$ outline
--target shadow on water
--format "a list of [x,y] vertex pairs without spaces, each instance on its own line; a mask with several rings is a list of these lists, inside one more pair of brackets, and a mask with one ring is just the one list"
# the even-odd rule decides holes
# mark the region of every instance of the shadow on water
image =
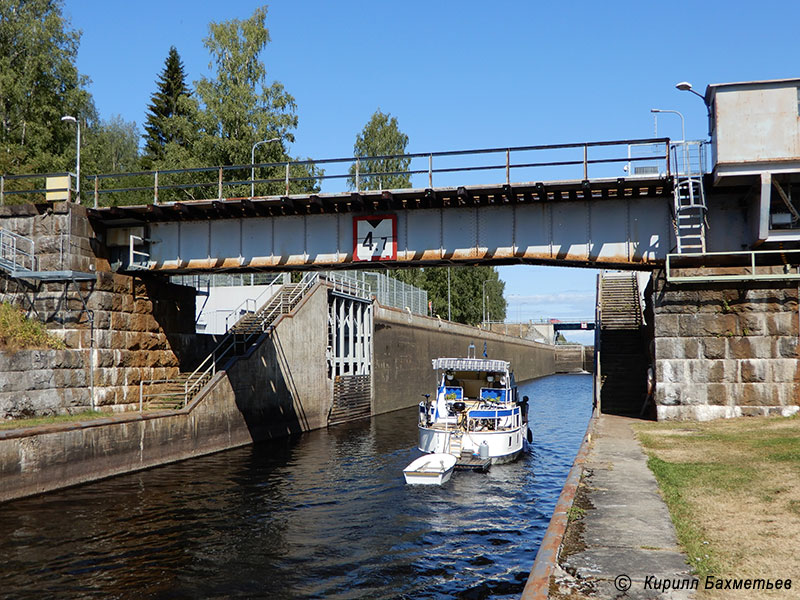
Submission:
[[487,474],[458,473],[444,486],[405,486],[401,470],[417,456],[415,407],[363,421],[237,449],[0,506],[0,552],[4,558],[0,590],[15,597],[63,596],[134,597],[396,598],[517,597],[522,588],[591,412],[591,376],[565,375],[545,378],[520,386],[530,398],[535,437],[533,446],[516,463],[494,466]]

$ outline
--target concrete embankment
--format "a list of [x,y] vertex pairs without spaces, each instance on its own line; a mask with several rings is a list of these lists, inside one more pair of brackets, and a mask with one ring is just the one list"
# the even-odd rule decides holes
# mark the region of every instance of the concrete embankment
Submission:
[[[610,415],[600,415],[593,419],[558,502],[522,596],[522,600],[601,598],[664,599],[679,600],[692,597],[691,590],[672,589],[666,595],[645,582],[691,581],[690,569],[679,547],[669,512],[659,493],[655,478],[647,466],[647,458],[631,429],[633,419]],[[582,495],[581,506],[571,511],[577,492]]]

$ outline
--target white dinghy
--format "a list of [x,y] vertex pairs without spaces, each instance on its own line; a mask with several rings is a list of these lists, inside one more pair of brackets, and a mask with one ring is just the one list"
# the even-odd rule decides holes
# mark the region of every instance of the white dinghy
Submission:
[[403,471],[405,478],[407,484],[417,484],[440,485],[449,480],[451,476],[457,461],[456,457],[451,454],[441,453],[427,454],[415,460],[406,467]]

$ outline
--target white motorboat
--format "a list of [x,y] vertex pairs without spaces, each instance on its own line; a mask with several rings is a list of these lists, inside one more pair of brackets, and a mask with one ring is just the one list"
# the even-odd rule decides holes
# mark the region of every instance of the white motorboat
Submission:
[[419,406],[419,449],[425,452],[450,454],[459,459],[466,453],[482,460],[490,459],[491,464],[513,461],[522,452],[525,442],[532,443],[532,433],[528,424],[528,398],[517,402],[517,391],[513,374],[507,361],[469,357],[465,358],[439,358],[432,361],[439,383],[435,399],[431,399],[429,394]]
[[407,484],[416,484],[441,485],[450,479],[457,460],[452,454],[432,453],[418,458],[408,465],[403,471],[405,478]]

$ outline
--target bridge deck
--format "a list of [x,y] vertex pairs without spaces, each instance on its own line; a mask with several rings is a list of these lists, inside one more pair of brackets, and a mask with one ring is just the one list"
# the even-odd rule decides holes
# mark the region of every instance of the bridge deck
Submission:
[[120,206],[88,209],[89,217],[111,227],[136,223],[252,217],[278,217],[282,216],[407,210],[477,206],[496,206],[560,201],[626,199],[646,197],[672,197],[673,179],[658,177],[631,177],[624,178],[543,182],[530,182],[490,185],[367,191],[330,194],[298,194],[286,196],[223,198],[131,206]]

